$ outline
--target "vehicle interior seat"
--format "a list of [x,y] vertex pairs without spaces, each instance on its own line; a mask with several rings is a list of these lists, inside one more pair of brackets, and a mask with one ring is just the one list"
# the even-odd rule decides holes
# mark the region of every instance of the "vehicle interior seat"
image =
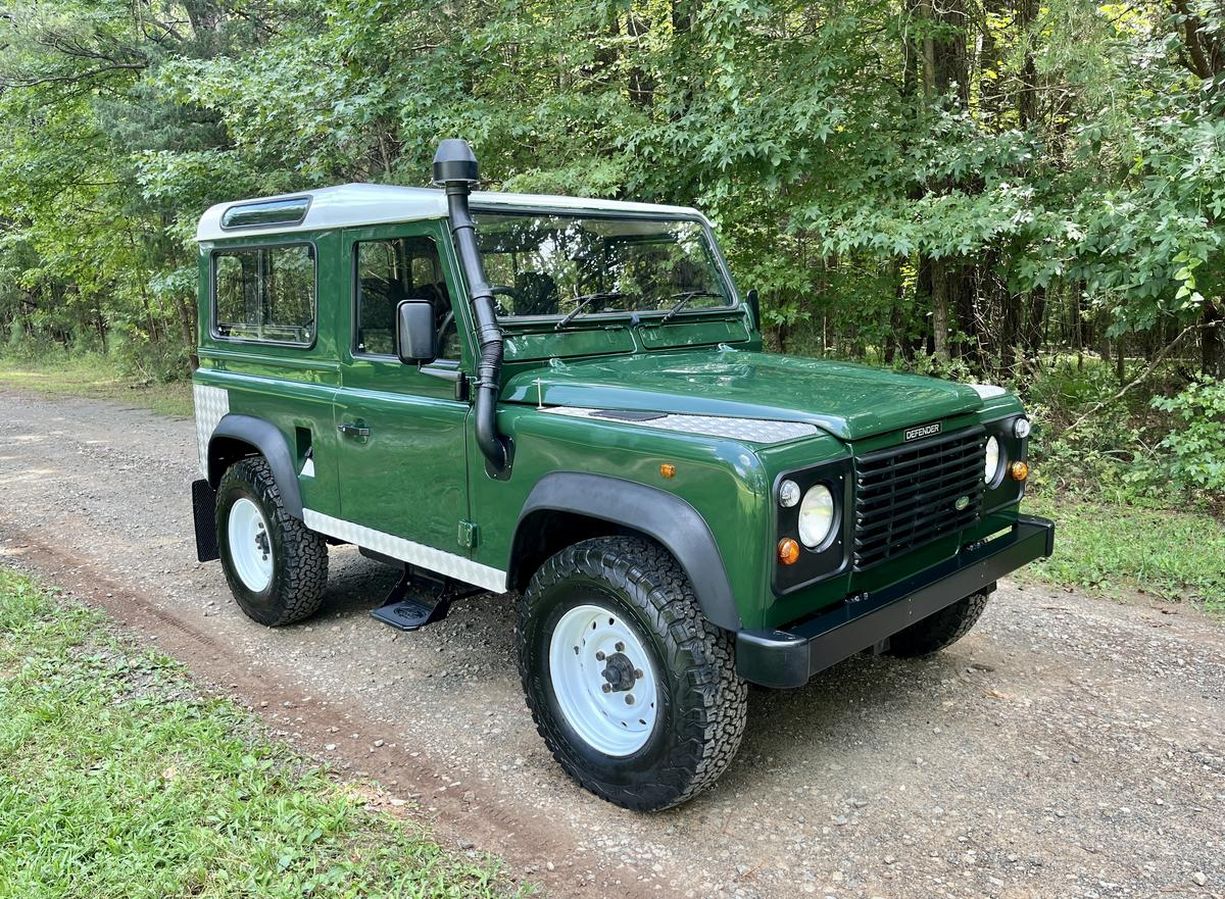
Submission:
[[516,274],[514,288],[517,293],[515,315],[546,315],[557,314],[559,307],[559,293],[556,282],[550,274],[531,271],[521,271]]

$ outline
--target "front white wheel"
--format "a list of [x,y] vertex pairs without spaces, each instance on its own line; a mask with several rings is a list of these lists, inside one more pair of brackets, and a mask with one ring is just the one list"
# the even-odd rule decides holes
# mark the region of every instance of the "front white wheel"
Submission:
[[635,627],[619,612],[600,605],[582,604],[568,610],[555,625],[550,642],[550,674],[553,691],[563,718],[580,738],[594,749],[611,757],[629,756],[641,749],[649,739],[656,725],[658,700],[658,679],[653,661]]
[[607,537],[585,541],[563,549],[541,565],[520,600],[517,631],[520,674],[536,726],[558,763],[586,788],[609,801],[637,810],[659,810],[683,802],[714,782],[733,757],[744,730],[747,687],[736,675],[732,639],[705,619],[687,577],[673,557],[658,544],[636,537]]

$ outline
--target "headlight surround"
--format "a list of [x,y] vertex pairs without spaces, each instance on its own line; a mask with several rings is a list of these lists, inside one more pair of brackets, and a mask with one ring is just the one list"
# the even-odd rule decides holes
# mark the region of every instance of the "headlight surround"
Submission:
[[834,528],[836,512],[833,494],[826,484],[816,484],[805,493],[800,505],[798,516],[798,532],[802,543],[811,550],[821,547],[828,539]]
[[986,445],[984,469],[984,481],[988,484],[994,483],[998,476],[1001,469],[1001,449],[999,440],[995,435],[988,437]]

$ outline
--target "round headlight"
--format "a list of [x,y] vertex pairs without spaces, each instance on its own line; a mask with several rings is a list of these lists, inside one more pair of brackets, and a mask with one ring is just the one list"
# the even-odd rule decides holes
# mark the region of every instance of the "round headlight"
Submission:
[[1015,420],[1013,428],[1014,436],[1020,439],[1023,439],[1029,436],[1031,432],[1031,422],[1026,418],[1019,418]]
[[995,480],[999,471],[1001,459],[999,441],[994,435],[988,438],[985,455],[984,478],[985,482],[989,484]]
[[799,503],[801,496],[800,486],[795,481],[787,479],[781,482],[779,486],[779,505],[787,509],[793,507]]
[[798,530],[801,541],[809,548],[815,548],[821,545],[828,537],[834,525],[835,513],[833,495],[827,486],[819,484],[809,489],[804,496],[798,513]]

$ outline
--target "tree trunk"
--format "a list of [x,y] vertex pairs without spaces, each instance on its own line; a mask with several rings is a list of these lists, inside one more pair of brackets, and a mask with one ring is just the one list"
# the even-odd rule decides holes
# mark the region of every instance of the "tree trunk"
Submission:
[[[935,103],[947,103],[956,108],[967,108],[969,100],[969,81],[966,35],[968,21],[963,0],[946,0],[938,5],[931,0],[919,0],[914,12],[922,19],[923,33],[921,74],[923,91],[924,113]],[[966,296],[973,297],[972,269],[951,259],[928,259],[931,276],[932,349],[935,356],[943,360],[950,359],[950,332],[958,325],[970,325],[952,320],[954,315],[964,311]],[[949,182],[936,189],[942,192],[951,191],[955,185]]]
[[1201,351],[1201,366],[1204,374],[1214,378],[1225,378],[1225,315],[1217,301],[1205,299],[1201,320],[1202,328],[1200,337]]
[[1043,344],[1044,323],[1046,315],[1047,297],[1045,288],[1037,287],[1031,292],[1023,343],[1026,365],[1032,368]]

